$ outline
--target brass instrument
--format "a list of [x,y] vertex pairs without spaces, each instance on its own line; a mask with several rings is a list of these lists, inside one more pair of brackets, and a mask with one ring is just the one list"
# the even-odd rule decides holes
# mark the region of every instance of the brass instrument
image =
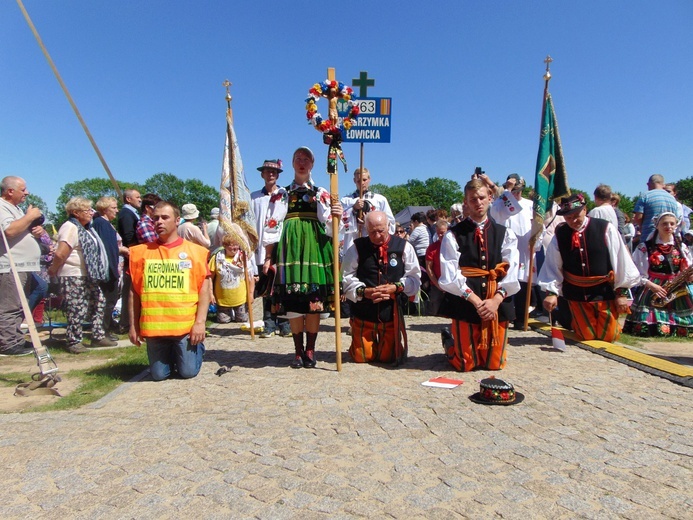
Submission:
[[693,272],[693,266],[691,266],[681,271],[680,271],[678,275],[666,283],[662,286],[666,291],[667,293],[665,297],[653,296],[651,303],[654,307],[661,308],[665,306],[678,297],[684,294],[687,290],[688,278]]

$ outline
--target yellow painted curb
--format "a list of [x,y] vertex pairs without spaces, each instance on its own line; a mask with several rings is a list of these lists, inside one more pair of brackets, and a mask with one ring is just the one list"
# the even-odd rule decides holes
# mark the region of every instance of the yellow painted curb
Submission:
[[[610,354],[656,370],[662,371],[681,378],[693,377],[693,367],[681,365],[652,355],[635,350],[623,345],[614,344],[597,340],[579,340],[574,333],[557,326],[563,333],[564,337],[571,340],[585,345],[591,348],[603,351]],[[551,334],[551,327],[546,323],[531,319],[527,323],[533,328]]]

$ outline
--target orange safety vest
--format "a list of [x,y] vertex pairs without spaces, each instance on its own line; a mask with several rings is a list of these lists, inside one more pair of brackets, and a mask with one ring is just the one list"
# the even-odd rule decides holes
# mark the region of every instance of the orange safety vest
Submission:
[[210,274],[207,263],[208,249],[188,241],[181,239],[169,245],[163,245],[157,242],[130,247],[130,271],[133,290],[141,297],[140,332],[142,337],[157,337],[182,336],[190,333],[196,317],[200,290],[205,279]]

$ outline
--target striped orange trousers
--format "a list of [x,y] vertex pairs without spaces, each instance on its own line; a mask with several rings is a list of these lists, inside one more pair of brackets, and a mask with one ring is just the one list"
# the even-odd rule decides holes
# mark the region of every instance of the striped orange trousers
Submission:
[[506,366],[507,328],[508,322],[498,322],[498,334],[502,339],[496,347],[481,343],[482,329],[481,324],[474,324],[458,320],[452,320],[452,335],[455,343],[446,349],[446,353],[448,360],[457,371],[470,371],[475,369],[500,370]]
[[601,340],[607,342],[612,342],[619,339],[621,332],[621,327],[618,322],[618,313],[615,300],[607,301],[584,302],[572,301],[568,301],[572,318],[571,325],[577,337],[582,340]]
[[[359,363],[366,362],[394,363],[401,359],[406,350],[406,332],[402,326],[398,332],[395,325],[395,320],[385,323],[370,322],[352,316],[350,323],[352,330],[352,341],[349,350],[349,354],[354,361]],[[404,334],[401,338],[399,333]]]

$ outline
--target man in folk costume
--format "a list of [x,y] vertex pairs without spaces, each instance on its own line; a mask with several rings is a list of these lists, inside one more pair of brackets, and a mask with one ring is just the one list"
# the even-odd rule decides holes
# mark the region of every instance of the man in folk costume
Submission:
[[402,304],[419,291],[421,269],[414,249],[406,240],[389,233],[390,222],[387,213],[373,210],[366,215],[365,224],[368,236],[357,238],[345,254],[342,266],[344,295],[353,303],[350,324],[352,328],[352,340],[349,352],[354,362],[379,362],[400,364],[406,360],[407,350],[407,339],[402,309]]
[[[264,182],[263,188],[251,194],[251,206],[256,219],[256,227],[258,235],[258,246],[255,252],[255,261],[258,270],[261,270],[264,275],[268,274],[272,268],[272,250],[281,237],[282,227],[287,211],[287,192],[285,188],[277,185],[279,174],[283,171],[281,159],[275,160],[265,160],[262,166],[257,168]],[[278,318],[276,314],[272,313],[272,297],[268,295],[263,298],[263,318],[264,326],[260,337],[265,338],[271,337],[276,334],[287,337],[291,335],[289,320],[282,318]]]
[[465,204],[470,215],[450,230],[443,238],[440,253],[441,275],[438,281],[441,289],[447,292],[440,313],[452,318],[452,334],[454,343],[445,347],[449,362],[459,371],[470,371],[474,369],[498,370],[504,368],[506,361],[507,329],[508,322],[514,319],[514,310],[511,297],[519,291],[517,238],[513,231],[495,222],[488,217],[490,194],[487,186],[481,179],[472,179],[465,187]]
[[357,168],[354,172],[354,182],[356,186],[356,190],[348,196],[342,197],[341,202],[344,209],[343,217],[344,227],[344,237],[343,252],[347,251],[356,238],[369,236],[363,218],[371,211],[380,211],[385,213],[388,220],[388,233],[393,234],[395,230],[395,219],[388,202],[384,196],[373,192],[369,190],[371,179],[370,170]]
[[205,348],[203,343],[206,333],[206,321],[210,298],[210,273],[207,262],[208,250],[204,247],[181,238],[178,234],[180,215],[179,209],[169,202],[161,201],[154,207],[153,219],[158,237],[157,241],[135,246],[130,249],[129,271],[132,279],[130,294],[130,323],[129,340],[138,347],[146,339],[151,376],[155,381],[166,379],[175,372],[182,378],[192,378],[198,374],[202,364]]
[[618,320],[619,314],[628,313],[629,288],[639,283],[640,275],[616,227],[605,220],[588,217],[585,200],[579,193],[562,198],[557,214],[564,217],[565,223],[558,226],[554,236],[546,251],[546,258],[538,277],[540,287],[548,293],[543,304],[546,310],[550,312],[556,308],[559,294],[567,300],[572,318],[572,327],[577,337],[582,340],[598,340],[613,342],[619,338],[621,330]]

